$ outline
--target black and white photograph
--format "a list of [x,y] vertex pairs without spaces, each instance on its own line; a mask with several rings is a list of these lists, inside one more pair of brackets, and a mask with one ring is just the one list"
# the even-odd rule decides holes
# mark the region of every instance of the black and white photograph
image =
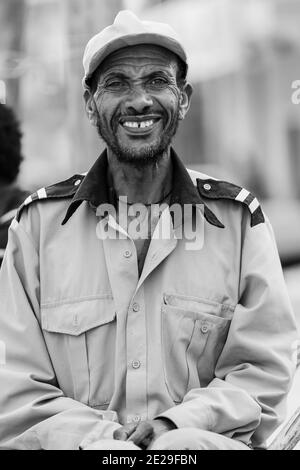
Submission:
[[0,451],[95,451],[87,454],[102,465],[200,465],[202,451],[283,451],[300,449],[300,0],[0,0]]

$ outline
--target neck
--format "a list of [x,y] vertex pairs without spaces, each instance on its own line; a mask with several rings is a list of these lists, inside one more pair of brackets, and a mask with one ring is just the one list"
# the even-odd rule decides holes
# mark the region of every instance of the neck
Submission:
[[140,167],[135,166],[127,162],[120,162],[114,154],[108,148],[108,161],[110,178],[117,196],[118,197],[123,196],[127,197],[128,202],[132,203],[153,204],[163,199],[172,190],[172,164],[169,150],[163,154],[157,163],[152,164]]

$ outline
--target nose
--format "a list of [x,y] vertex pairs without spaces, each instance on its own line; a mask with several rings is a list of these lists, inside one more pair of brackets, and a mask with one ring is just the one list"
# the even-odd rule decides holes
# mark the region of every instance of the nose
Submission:
[[126,112],[137,114],[144,114],[148,112],[153,105],[153,101],[151,97],[144,89],[140,88],[138,89],[134,89],[127,98],[126,101],[125,105],[126,109]]

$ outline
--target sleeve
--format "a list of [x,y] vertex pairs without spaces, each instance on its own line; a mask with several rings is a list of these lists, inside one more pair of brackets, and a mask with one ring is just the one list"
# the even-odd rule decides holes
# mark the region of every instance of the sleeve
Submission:
[[257,447],[262,446],[266,439],[279,424],[285,415],[286,397],[290,387],[296,363],[294,353],[297,342],[297,331],[283,276],[280,262],[271,226],[268,220],[252,228],[247,217],[241,252],[239,295],[239,302],[236,307],[225,345],[216,365],[215,377],[207,388],[195,389],[188,392],[181,404],[159,415],[170,419],[179,427],[191,426],[226,435]]
[[43,336],[38,320],[39,304],[39,258],[33,240],[20,224],[14,219],[10,227],[8,244],[0,274],[0,426],[0,449],[17,449],[21,450],[32,449],[78,449],[81,441],[89,435],[97,435],[98,439],[111,438],[114,430],[119,427],[116,413],[112,411],[98,411],[65,396],[59,388]]

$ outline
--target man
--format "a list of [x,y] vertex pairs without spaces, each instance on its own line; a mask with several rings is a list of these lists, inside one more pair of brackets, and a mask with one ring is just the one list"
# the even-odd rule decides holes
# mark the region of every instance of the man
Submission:
[[11,227],[8,247],[1,273],[0,339],[6,347],[6,357],[1,368],[0,414],[0,441],[3,448],[30,449],[126,448],[131,443],[135,448],[172,449],[246,449],[262,445],[284,415],[285,401],[293,370],[292,352],[296,331],[271,228],[256,199],[244,189],[194,172],[188,172],[170,146],[178,124],[188,112],[192,90],[186,79],[187,64],[186,55],[174,31],[166,25],[140,21],[132,12],[119,12],[114,23],[89,41],[84,56],[84,92],[87,115],[107,144],[107,148],[88,173],[39,191],[25,201]]
[[21,133],[19,124],[12,110],[4,104],[0,104],[0,267],[1,265],[7,241],[7,233],[10,224],[17,211],[18,206],[23,202],[27,194],[16,185],[16,181],[19,171],[20,165],[23,159],[21,152]]

